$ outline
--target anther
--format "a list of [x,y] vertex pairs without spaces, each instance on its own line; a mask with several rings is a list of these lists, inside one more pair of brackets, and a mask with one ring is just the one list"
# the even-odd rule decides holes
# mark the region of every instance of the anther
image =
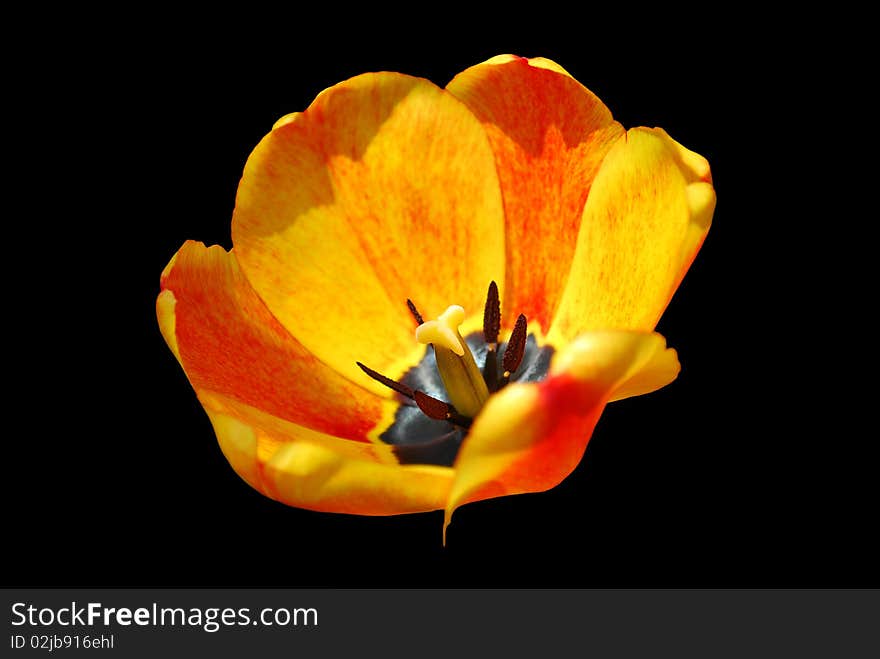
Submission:
[[428,417],[436,420],[447,421],[464,428],[469,428],[472,422],[472,420],[458,413],[452,405],[438,399],[434,398],[419,390],[414,390],[414,399],[420,410]]
[[495,391],[498,383],[497,362],[497,343],[500,326],[500,301],[496,282],[492,280],[489,286],[484,310],[483,325],[483,333],[487,348],[486,358],[482,372],[483,377],[490,392]]
[[416,321],[418,325],[422,325],[424,322],[423,318],[412,301],[409,299],[407,299],[406,302],[409,309],[411,313]]
[[414,390],[406,385],[395,381],[369,368],[360,362],[356,362],[356,363],[366,375],[406,397],[410,399],[414,399]]
[[450,406],[446,403],[430,396],[417,389],[414,393],[414,400],[421,411],[430,418],[437,420],[448,420],[450,415]]
[[524,354],[527,335],[527,319],[522,313],[518,317],[511,335],[506,347],[502,362],[504,370],[503,379],[504,385],[509,379],[511,374],[518,368],[522,361]]
[[489,286],[484,310],[483,327],[484,340],[493,350],[497,345],[498,335],[500,328],[500,302],[498,290],[496,282],[492,280]]

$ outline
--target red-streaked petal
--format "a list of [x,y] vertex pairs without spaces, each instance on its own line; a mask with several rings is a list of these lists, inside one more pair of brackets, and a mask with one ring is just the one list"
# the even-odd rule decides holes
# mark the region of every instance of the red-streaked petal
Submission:
[[603,328],[614,329],[650,330],[654,328],[699,248],[709,228],[716,200],[708,165],[704,158],[681,147],[659,129],[636,128],[631,130],[616,143],[604,160],[584,209],[584,216],[567,285],[547,339],[555,345],[563,344],[583,331]]
[[451,303],[460,304],[475,318],[481,313],[487,282],[504,278],[503,209],[492,151],[482,126],[461,102],[428,81],[394,73],[364,74],[323,91],[305,112],[286,117],[262,140],[249,159],[238,192],[233,222],[235,252],[251,284],[280,322],[314,355],[353,381],[386,396],[388,391],[358,370],[357,360],[395,379],[425,350],[414,339],[414,322],[405,303],[409,297],[426,318],[437,316]]
[[546,490],[558,484],[577,466],[605,404],[643,372],[647,372],[646,382],[659,364],[670,358],[662,335],[651,333],[616,331],[599,331],[582,334],[554,357],[548,379],[536,384],[513,384],[491,397],[475,421],[455,461],[455,478],[446,507],[446,525],[456,508],[466,503],[498,496]]
[[178,358],[195,390],[214,392],[258,409],[276,417],[331,435],[363,442],[370,441],[367,435],[383,416],[383,401],[368,391],[351,383],[312,355],[286,331],[267,309],[244,277],[233,254],[218,246],[207,248],[200,243],[188,241],[178,252],[163,273],[157,308],[160,326],[169,345]]
[[574,252],[584,206],[594,178],[606,153],[623,131],[600,100],[553,62],[540,58],[532,60],[510,56],[500,56],[461,72],[446,88],[460,98],[483,123],[493,148],[504,201],[506,229],[507,278],[502,307],[506,325],[511,326],[518,313],[526,314],[531,326],[547,331],[565,285]]

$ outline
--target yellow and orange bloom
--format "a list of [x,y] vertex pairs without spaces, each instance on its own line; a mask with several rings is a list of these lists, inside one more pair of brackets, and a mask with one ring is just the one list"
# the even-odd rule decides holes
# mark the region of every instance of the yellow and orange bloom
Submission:
[[256,490],[290,505],[322,511],[382,515],[445,509],[447,525],[455,508],[480,499],[550,489],[576,468],[605,403],[659,389],[677,377],[679,366],[676,354],[653,329],[697,253],[709,227],[715,203],[709,164],[659,129],[621,127],[599,99],[551,60],[500,56],[461,72],[444,90],[423,79],[390,72],[361,75],[327,89],[304,112],[282,117],[249,157],[237,195],[232,225],[233,251],[187,241],[163,271],[157,309],[160,328],[213,424],[221,448],[236,472]]

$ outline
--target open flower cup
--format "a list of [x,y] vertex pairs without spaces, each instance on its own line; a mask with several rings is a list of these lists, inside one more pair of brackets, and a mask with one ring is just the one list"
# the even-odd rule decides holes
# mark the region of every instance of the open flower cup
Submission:
[[221,449],[236,472],[255,489],[289,505],[321,511],[384,515],[444,509],[446,526],[455,508],[472,501],[551,488],[575,469],[606,403],[656,390],[674,380],[680,369],[676,354],[653,329],[700,248],[711,221],[715,199],[708,162],[657,128],[624,129],[597,97],[551,60],[500,56],[459,73],[444,90],[426,80],[397,73],[366,73],[326,89],[305,111],[282,117],[249,157],[238,191],[232,224],[233,251],[188,240],[163,271],[157,306],[159,326],[213,424]]

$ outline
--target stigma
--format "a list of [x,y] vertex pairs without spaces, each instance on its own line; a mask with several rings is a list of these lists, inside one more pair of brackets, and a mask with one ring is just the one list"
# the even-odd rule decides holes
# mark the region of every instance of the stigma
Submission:
[[462,306],[452,305],[435,320],[425,322],[418,326],[415,332],[416,340],[424,344],[433,344],[435,348],[442,347],[452,351],[459,357],[463,357],[469,350],[460,335],[458,328],[465,319],[465,312]]

